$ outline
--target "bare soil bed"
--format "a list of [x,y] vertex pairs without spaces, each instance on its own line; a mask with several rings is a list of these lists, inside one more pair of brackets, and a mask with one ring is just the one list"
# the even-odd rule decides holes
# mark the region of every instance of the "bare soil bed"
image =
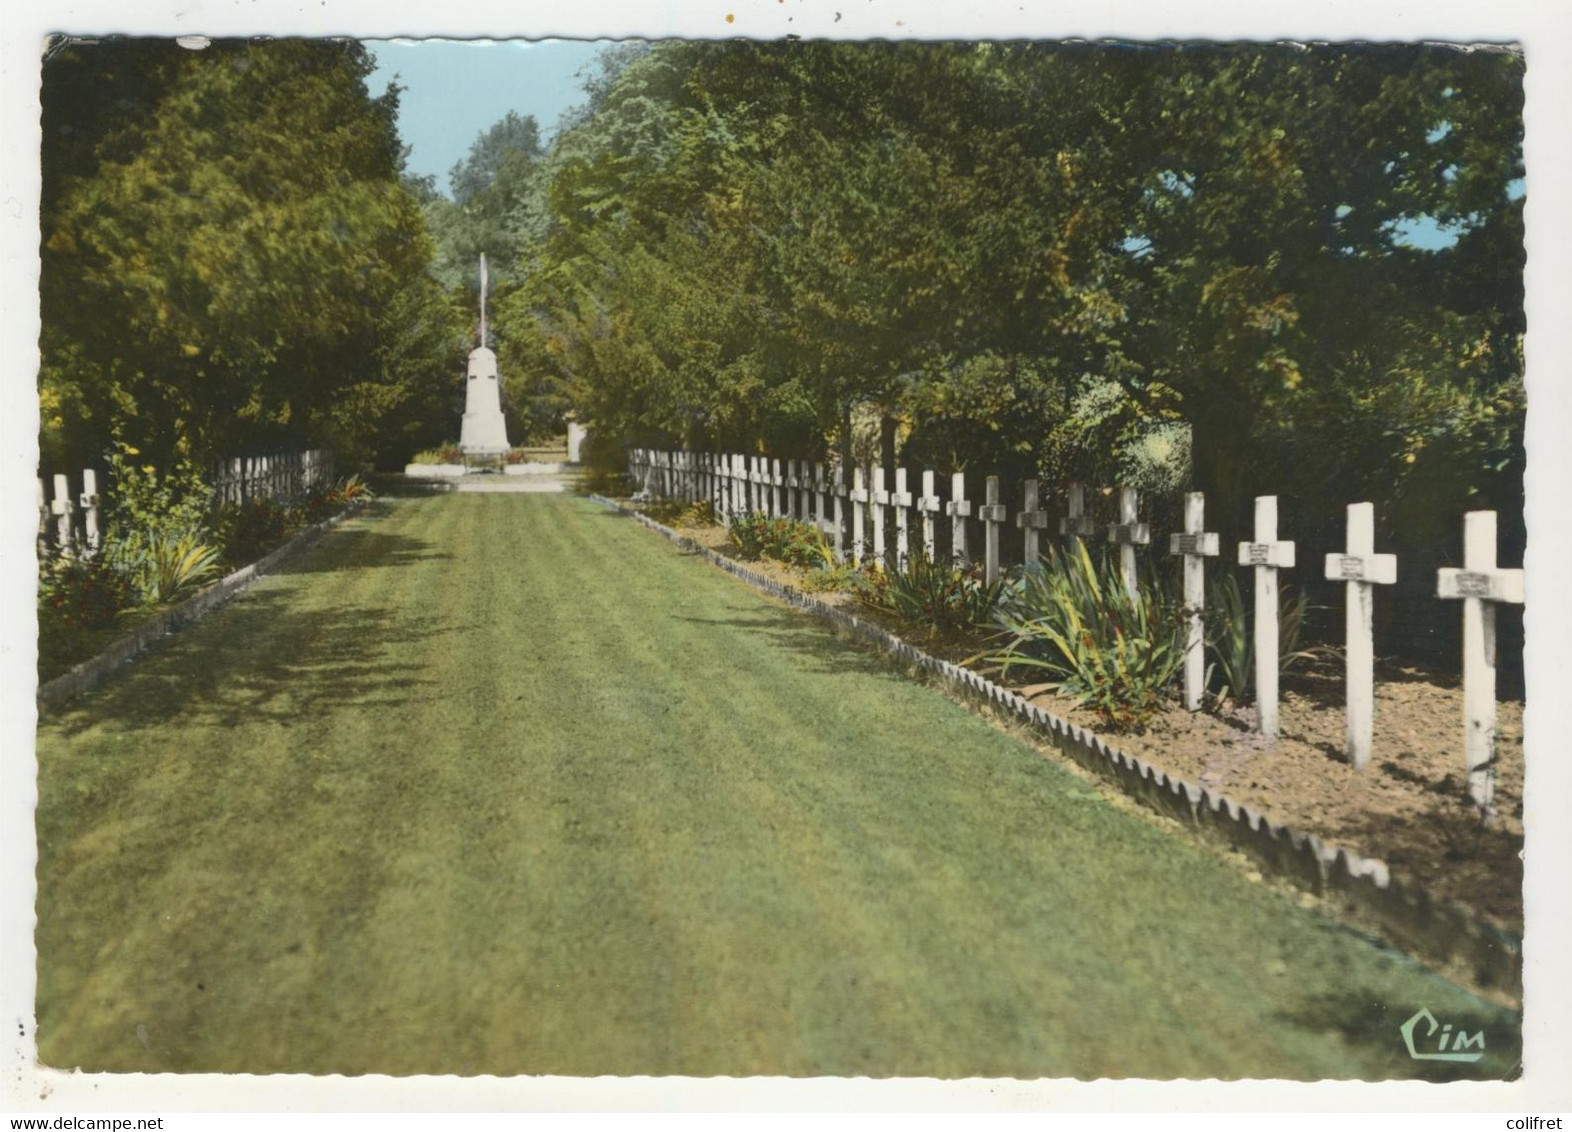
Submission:
[[[1468,801],[1463,760],[1462,692],[1457,678],[1401,664],[1377,662],[1373,756],[1364,771],[1355,771],[1344,751],[1343,674],[1335,662],[1293,670],[1283,675],[1279,739],[1270,744],[1254,731],[1254,709],[1249,705],[1191,714],[1176,699],[1139,733],[1111,733],[1094,712],[1040,684],[1017,680],[1003,682],[1042,708],[1100,733],[1117,746],[1197,786],[1223,794],[1301,832],[1387,862],[1395,876],[1424,888],[1434,897],[1463,904],[1484,921],[1516,934],[1522,931],[1523,778],[1522,702],[1498,703],[1496,817],[1483,824]],[[846,606],[936,656],[959,663],[989,650],[987,635],[933,639],[920,629],[863,605],[847,592],[815,593],[825,603]],[[681,533],[704,547],[736,557],[722,527],[680,525]],[[766,559],[749,563],[750,569],[800,589],[804,572]],[[975,664],[997,680],[991,665]]]
[[[1498,704],[1496,819],[1481,823],[1468,800],[1463,765],[1462,691],[1456,680],[1411,667],[1378,664],[1372,761],[1357,772],[1344,754],[1343,676],[1333,665],[1283,676],[1279,740],[1270,744],[1253,730],[1254,708],[1192,713],[1176,703],[1153,719],[1143,734],[1108,735],[1117,746],[1192,783],[1222,793],[1300,831],[1385,861],[1396,876],[1420,885],[1434,896],[1464,904],[1489,923],[1518,934],[1522,931],[1523,759],[1521,702]],[[1016,688],[1034,703],[1084,726],[1096,728],[1097,715],[1038,685]]]

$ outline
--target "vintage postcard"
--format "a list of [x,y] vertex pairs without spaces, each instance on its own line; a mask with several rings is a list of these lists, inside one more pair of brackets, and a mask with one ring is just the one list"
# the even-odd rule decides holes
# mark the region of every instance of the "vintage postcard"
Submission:
[[549,1079],[652,1078],[701,1105],[708,1079],[786,1079],[775,1107],[810,1103],[814,1081],[923,1082],[956,1107],[997,1104],[968,1081],[1218,1083],[1215,1103],[1274,1107],[1272,1086],[1394,1083],[1444,1083],[1412,1105],[1535,1111],[1552,1102],[1566,886],[1555,881],[1567,777],[1557,731],[1564,668],[1556,286],[1529,235],[1563,222],[1533,205],[1563,177],[1529,95],[1559,60],[1524,27],[1367,23],[1337,36],[1207,21],[1086,33],[1013,14],[968,28],[931,9],[809,13],[793,2],[557,27],[500,18],[462,38],[414,20],[398,27],[61,24],[36,41],[36,271],[11,289],[32,307],[11,379],[19,456],[11,483],[12,823],[6,904],[22,1108],[85,1110],[81,1082],[350,1079],[421,1080],[418,1108],[512,1081],[502,1106],[552,1105]]

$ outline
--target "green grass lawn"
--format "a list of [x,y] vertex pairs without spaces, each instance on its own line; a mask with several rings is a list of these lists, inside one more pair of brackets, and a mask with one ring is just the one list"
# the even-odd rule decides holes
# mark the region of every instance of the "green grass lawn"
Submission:
[[[616,514],[571,496],[452,494],[381,501],[248,593],[39,727],[38,1036],[44,1063],[92,1070],[343,1073],[1267,1077],[1510,1076],[1519,1060],[1518,1021],[1396,955],[1308,912],[1103,799],[1093,788],[960,708]],[[1461,1028],[1487,1031],[1488,1055],[1475,1066],[1409,1060],[1397,1026],[1422,1007]]]

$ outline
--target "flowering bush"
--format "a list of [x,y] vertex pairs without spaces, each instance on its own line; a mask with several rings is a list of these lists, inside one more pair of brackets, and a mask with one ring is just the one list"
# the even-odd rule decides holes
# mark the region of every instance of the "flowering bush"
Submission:
[[92,628],[107,624],[133,599],[133,588],[130,582],[102,560],[76,558],[54,555],[41,562],[38,607],[41,621],[50,620],[75,627]]
[[124,581],[138,601],[153,603],[171,600],[188,587],[206,578],[217,566],[218,555],[209,514],[212,492],[189,461],[161,474],[154,466],[133,464],[137,449],[117,440],[118,449],[108,459],[112,488],[107,509],[108,524],[101,556],[104,566]]
[[786,518],[770,518],[758,512],[735,518],[729,533],[731,541],[741,555],[748,559],[771,558],[795,566],[808,568],[834,565],[833,553],[824,536],[812,523]]
[[[292,508],[270,498],[259,497],[244,503],[225,504],[215,513],[214,524],[226,558],[232,565],[243,565],[255,560],[280,543],[302,525],[312,504],[309,499],[306,509]],[[325,493],[317,505],[324,509],[331,506]]]

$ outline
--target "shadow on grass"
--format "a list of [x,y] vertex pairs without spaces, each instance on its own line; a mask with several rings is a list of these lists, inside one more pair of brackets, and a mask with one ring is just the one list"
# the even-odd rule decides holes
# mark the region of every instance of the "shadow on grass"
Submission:
[[[424,661],[437,637],[467,632],[471,627],[411,612],[349,602],[328,608],[300,609],[298,593],[287,589],[252,589],[194,625],[181,630],[59,712],[58,723],[66,735],[79,733],[108,717],[124,731],[164,726],[177,717],[183,726],[231,726],[259,720],[297,727],[344,705],[368,708],[409,704],[426,699],[433,684]],[[426,540],[382,531],[353,528],[336,531],[273,572],[281,577],[351,570],[368,571],[451,557]]]
[[73,702],[59,717],[62,730],[70,736],[111,717],[118,729],[129,731],[170,725],[230,727],[260,721],[300,727],[345,705],[366,708],[401,706],[427,698],[436,681],[425,675],[426,665],[418,659],[434,639],[461,629],[403,612],[346,606],[308,611],[289,609],[290,595],[272,592],[246,596],[105,683],[99,690]]
[[[299,574],[332,572],[349,569],[362,570],[404,566],[421,561],[453,559],[454,555],[441,550],[436,543],[409,535],[356,525],[342,527],[329,533],[328,540],[313,545],[277,567],[271,573],[284,576]],[[380,519],[386,516],[392,505],[378,500],[361,514],[364,519]]]
[[[1451,1026],[1451,1034],[1484,1034],[1485,1054],[1475,1062],[1416,1059],[1410,1057],[1400,1028],[1429,1004],[1422,1002],[1388,1004],[1373,1001],[1352,990],[1312,996],[1300,1010],[1278,1015],[1285,1022],[1313,1033],[1334,1033],[1358,1055],[1359,1062],[1373,1067],[1363,1080],[1415,1079],[1432,1082],[1476,1080],[1516,1080],[1522,1073],[1521,1023],[1515,1016],[1483,1004],[1462,1010],[1439,1010],[1434,1015],[1440,1027]],[[1420,1020],[1412,1031],[1418,1053],[1437,1053],[1440,1028],[1431,1036],[1428,1020]]]
[[674,620],[760,637],[795,655],[798,663],[806,662],[805,671],[833,675],[856,673],[875,675],[892,682],[899,682],[900,678],[886,658],[805,614],[789,611],[769,611],[758,615],[720,616],[689,615],[673,616]]

